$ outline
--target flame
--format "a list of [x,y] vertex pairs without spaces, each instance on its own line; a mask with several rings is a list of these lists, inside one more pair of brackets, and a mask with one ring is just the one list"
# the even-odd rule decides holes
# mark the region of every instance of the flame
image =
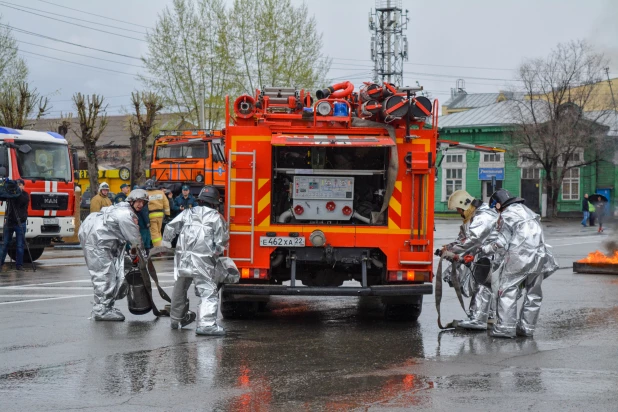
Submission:
[[618,264],[618,251],[614,252],[613,256],[608,256],[601,252],[597,250],[597,251],[592,252],[585,258],[578,261],[578,263],[588,263],[609,264]]

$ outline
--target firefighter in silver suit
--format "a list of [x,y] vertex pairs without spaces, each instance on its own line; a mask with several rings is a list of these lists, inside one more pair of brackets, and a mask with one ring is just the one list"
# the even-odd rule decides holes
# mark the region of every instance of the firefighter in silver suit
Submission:
[[[217,210],[219,202],[219,192],[214,186],[204,186],[197,199],[199,206],[184,210],[167,224],[164,232],[162,246],[171,249],[171,241],[178,235],[174,261],[174,271],[175,283],[172,295],[171,310],[170,316],[172,329],[178,329],[189,324],[197,319],[196,335],[224,335],[225,331],[216,321],[219,301],[218,292],[221,283],[226,283],[224,279],[218,279],[216,268],[221,256],[228,245],[229,235],[226,222]],[[200,297],[200,302],[198,306],[197,315],[189,310],[189,301],[187,297],[187,292],[193,281],[195,283],[196,295]],[[230,258],[226,265],[235,267]]]
[[99,321],[124,321],[124,316],[118,309],[114,308],[115,301],[126,296],[127,287],[124,283],[124,259],[127,242],[131,244],[141,256],[145,256],[142,243],[136,214],[147,205],[149,195],[143,190],[139,189],[131,192],[126,201],[104,208],[99,212],[91,213],[82,224],[78,234],[92,282],[94,291],[94,303],[92,311],[93,319]]
[[[498,235],[495,241],[482,247],[485,254],[495,253],[495,259],[498,264],[492,275],[495,279],[492,284],[497,295],[497,319],[490,332],[490,336],[512,338],[517,335],[531,337],[534,333],[542,302],[542,281],[558,269],[558,264],[545,242],[539,216],[523,205],[524,199],[513,196],[505,189],[500,189],[491,196],[491,203],[501,215],[498,221]],[[517,312],[517,298],[521,289],[525,297],[519,316]]]
[[494,253],[482,253],[482,246],[494,241],[497,237],[496,226],[499,215],[495,210],[490,208],[480,200],[476,199],[464,190],[456,190],[448,199],[448,209],[455,210],[462,216],[463,220],[457,240],[445,246],[445,250],[459,257],[460,262],[466,255],[476,257],[472,272],[465,265],[460,265],[458,272],[463,295],[471,297],[468,313],[468,319],[456,322],[459,328],[486,330],[489,313],[492,301],[491,282],[491,258]]

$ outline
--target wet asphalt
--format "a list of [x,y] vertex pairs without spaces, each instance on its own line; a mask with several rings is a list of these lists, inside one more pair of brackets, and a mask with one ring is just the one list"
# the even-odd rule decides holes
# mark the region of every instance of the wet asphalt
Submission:
[[[477,411],[481,410],[618,411],[618,276],[573,274],[572,262],[599,248],[617,232],[610,229],[600,236],[592,228],[584,229],[575,222],[546,223],[546,237],[562,267],[543,283],[544,302],[535,338],[498,339],[489,337],[486,332],[438,331],[434,298],[426,295],[420,320],[414,323],[385,321],[378,301],[367,298],[276,297],[271,300],[267,311],[254,320],[222,321],[229,333],[223,338],[197,337],[193,325],[179,331],[169,329],[169,319],[130,315],[124,300],[116,303],[128,319],[120,324],[89,321],[92,293],[89,278],[80,251],[48,251],[38,263],[36,272],[2,272],[0,281],[0,411],[32,411],[84,409],[92,411],[140,410],[159,411],[228,410],[232,411],[401,410]],[[445,244],[457,235],[458,221],[437,221],[436,245]],[[443,320],[463,317],[452,289],[446,289],[442,305]],[[172,261],[158,261],[156,265],[163,285],[169,293],[173,284]],[[198,302],[191,295],[192,307]]]

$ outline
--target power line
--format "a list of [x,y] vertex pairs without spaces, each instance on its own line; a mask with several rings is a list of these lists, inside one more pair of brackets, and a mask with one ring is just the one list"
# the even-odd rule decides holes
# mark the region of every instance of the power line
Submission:
[[112,32],[91,27],[84,25],[79,24],[60,19],[29,11],[25,10],[2,3],[0,3],[0,6],[2,6],[27,13],[45,18],[64,23],[84,28],[91,30],[113,35],[116,36],[139,41],[143,42],[147,42],[146,40]]
[[[78,53],[72,52],[67,51],[37,44],[23,41],[16,39],[17,42],[38,47],[42,47],[48,50],[52,50],[61,52],[74,55],[81,56],[98,60],[114,63],[121,64],[127,66],[135,67],[143,69],[147,69],[144,66],[111,60],[101,58]],[[16,50],[21,50],[20,48]]]
[[40,2],[52,5],[58,7],[67,9],[79,12],[85,14],[94,16],[106,19],[136,26],[142,27],[148,29],[153,29],[150,27],[141,25],[136,23],[130,22],[125,21],[97,14],[84,11],[66,6],[60,5],[49,1],[41,0],[37,0]]
[[[83,22],[100,25],[106,27],[108,27],[135,33],[143,35],[147,35],[147,33],[140,31],[129,29],[97,22],[78,18],[74,18],[75,19]],[[24,6],[9,2],[3,1],[0,3],[8,4],[30,10],[38,11],[52,15],[68,18],[73,18],[73,17],[57,13],[50,12],[45,10]]]
[[21,29],[0,23],[0,27],[4,27],[17,32],[54,41],[63,43],[79,47],[93,50],[105,53],[119,56],[141,61],[141,58],[136,57],[114,52],[83,45],[62,40],[45,35]]
[[[32,52],[24,51],[25,50],[20,50],[21,53],[25,53],[49,59],[51,59],[63,62],[77,65],[91,68],[115,73],[119,74],[128,75],[133,77],[137,77],[139,75],[106,68],[99,67],[71,61],[44,55]],[[154,81],[154,79],[144,76],[144,77],[149,79]]]

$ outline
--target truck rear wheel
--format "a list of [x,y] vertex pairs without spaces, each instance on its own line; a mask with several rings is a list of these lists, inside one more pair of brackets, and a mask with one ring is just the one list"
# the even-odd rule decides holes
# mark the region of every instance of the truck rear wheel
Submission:
[[[30,246],[30,254],[28,254],[28,250],[24,247],[24,255],[23,257],[24,263],[31,263],[39,259],[42,255],[44,251],[44,247],[34,247]],[[16,260],[16,248],[9,248],[8,254],[12,260]]]
[[224,319],[250,319],[255,317],[259,309],[259,302],[251,301],[234,301],[226,300],[224,297],[221,302],[221,306],[220,309]]
[[384,312],[386,319],[391,320],[409,321],[412,322],[418,319],[422,311],[422,296],[420,296],[415,298],[412,302],[399,302],[385,303],[384,306],[385,310]]

